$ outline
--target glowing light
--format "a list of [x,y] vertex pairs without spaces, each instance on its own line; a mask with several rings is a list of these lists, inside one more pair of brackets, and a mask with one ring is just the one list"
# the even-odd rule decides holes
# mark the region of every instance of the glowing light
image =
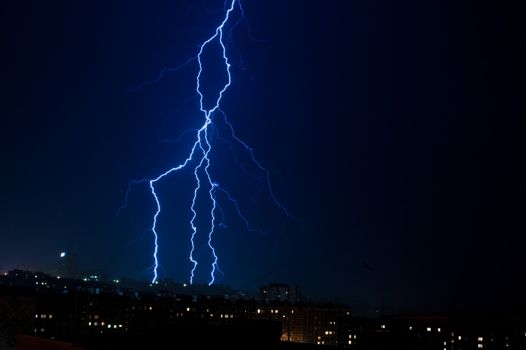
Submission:
[[[148,183],[150,191],[154,199],[156,207],[152,222],[151,231],[153,235],[153,277],[151,283],[157,283],[159,264],[159,237],[157,226],[161,210],[161,202],[156,191],[156,184],[167,176],[187,168],[193,169],[195,184],[190,209],[192,213],[189,223],[191,228],[189,260],[191,264],[189,283],[193,284],[198,266],[195,241],[198,234],[197,219],[205,215],[196,208],[197,195],[206,190],[210,206],[210,211],[206,213],[208,229],[207,238],[207,243],[212,259],[208,285],[214,284],[217,272],[222,273],[219,267],[219,259],[213,244],[213,237],[216,226],[225,227],[223,221],[216,223],[215,213],[218,209],[222,215],[222,210],[217,201],[217,194],[221,193],[234,206],[239,217],[245,224],[246,230],[251,231],[262,232],[261,230],[251,227],[248,220],[242,213],[238,202],[231,196],[229,192],[214,182],[211,173],[212,129],[208,129],[213,123],[213,114],[218,111],[223,117],[224,122],[230,132],[230,138],[250,155],[250,159],[265,176],[266,185],[271,198],[277,207],[290,218],[298,222],[297,218],[290,214],[283,204],[278,201],[272,189],[270,178],[270,172],[256,159],[254,150],[246,143],[236,136],[233,126],[228,120],[225,113],[219,108],[224,94],[231,85],[232,79],[230,70],[231,66],[227,53],[225,41],[229,39],[232,31],[244,17],[244,10],[239,0],[227,0],[225,3],[224,16],[221,22],[215,29],[212,35],[200,44],[197,55],[189,59],[182,65],[173,69],[164,69],[156,79],[146,82],[142,86],[153,84],[160,80],[166,71],[176,71],[185,67],[191,63],[197,62],[198,70],[196,77],[196,92],[199,97],[199,110],[203,113],[204,119],[202,126],[193,130],[196,134],[190,152],[183,162],[152,179],[135,180],[128,184],[124,205],[118,210],[117,215],[127,204],[129,191],[133,185]],[[212,45],[220,45],[221,57],[226,76],[226,81],[216,94],[218,98],[210,98],[210,94],[202,90],[202,78],[204,61],[203,53]],[[239,12],[240,16],[236,22],[230,25],[231,18],[236,8]],[[231,140],[221,139],[231,144]],[[225,33],[227,25],[231,28]]]
[[60,258],[64,258],[66,256],[66,252],[61,252],[60,254]]

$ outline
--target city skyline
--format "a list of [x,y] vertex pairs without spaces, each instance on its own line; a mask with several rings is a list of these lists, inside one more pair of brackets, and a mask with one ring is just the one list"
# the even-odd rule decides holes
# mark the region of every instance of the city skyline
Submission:
[[[213,180],[230,191],[255,232],[237,215],[235,205],[224,205],[214,238],[223,274],[216,274],[218,283],[252,291],[264,283],[281,282],[298,285],[315,297],[337,298],[366,315],[374,314],[382,300],[397,311],[426,310],[446,311],[467,308],[508,308],[522,304],[525,291],[520,279],[524,265],[525,225],[524,107],[521,86],[523,32],[522,5],[460,4],[454,1],[351,2],[283,1],[244,1],[245,18],[227,40],[232,82],[220,105],[240,137],[252,146],[260,162],[269,170],[274,191],[286,208],[304,223],[302,228],[277,207],[251,157],[217,138]],[[155,178],[187,156],[196,132],[204,122],[195,88],[197,67],[194,63],[173,71],[192,57],[225,16],[225,1],[200,0],[169,3],[118,2],[110,4],[8,3],[0,15],[2,57],[0,67],[3,84],[0,105],[2,121],[0,191],[0,269],[24,268],[48,271],[56,266],[61,252],[77,253],[79,268],[104,270],[110,276],[152,280],[152,217],[157,208],[148,186],[135,186],[128,194],[128,206],[116,216],[131,180]],[[159,181],[157,190],[165,207],[159,225],[160,278],[187,282],[192,265],[188,259],[193,177],[190,172]],[[196,251],[206,266],[213,264],[203,240]],[[212,131],[221,138],[231,132],[224,123]],[[204,272],[197,283],[208,282]]]

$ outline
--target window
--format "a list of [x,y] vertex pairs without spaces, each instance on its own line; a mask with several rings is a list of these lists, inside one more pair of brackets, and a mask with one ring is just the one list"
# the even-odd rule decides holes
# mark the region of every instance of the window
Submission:
[[426,328],[427,332],[431,332],[432,330],[432,328],[430,327],[428,327]]

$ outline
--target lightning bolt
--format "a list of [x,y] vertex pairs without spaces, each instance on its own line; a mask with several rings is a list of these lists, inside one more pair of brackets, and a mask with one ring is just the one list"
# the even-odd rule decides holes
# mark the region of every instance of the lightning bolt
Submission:
[[[235,134],[233,126],[228,120],[226,115],[220,108],[221,99],[232,83],[229,59],[227,55],[227,46],[224,41],[231,39],[232,31],[242,20],[244,16],[244,11],[240,0],[225,0],[225,12],[223,20],[215,29],[212,35],[202,43],[196,56],[189,59],[180,66],[172,69],[163,69],[155,79],[142,84],[139,88],[158,82],[166,72],[176,71],[185,67],[196,60],[199,68],[196,77],[196,91],[199,97],[199,107],[204,116],[204,123],[200,128],[187,131],[196,133],[196,138],[189,154],[183,162],[152,179],[146,179],[131,181],[128,185],[124,205],[119,208],[117,214],[126,207],[130,191],[133,185],[148,183],[152,195],[155,201],[156,209],[153,219],[151,229],[154,240],[153,258],[154,262],[152,283],[156,283],[158,279],[159,259],[158,260],[159,245],[157,225],[161,209],[161,204],[155,186],[159,181],[171,174],[192,166],[195,179],[195,185],[190,209],[192,213],[190,221],[191,232],[190,241],[191,247],[188,258],[192,265],[189,282],[193,284],[198,264],[195,256],[196,248],[195,242],[198,231],[196,224],[198,213],[196,206],[197,197],[201,190],[206,187],[210,205],[210,209],[208,213],[209,225],[207,244],[212,257],[209,285],[214,284],[216,272],[223,274],[219,267],[219,259],[213,244],[213,236],[216,226],[225,227],[224,220],[224,213],[217,200],[217,194],[221,193],[234,207],[239,217],[245,224],[247,231],[264,233],[259,229],[253,228],[246,217],[242,214],[241,209],[236,199],[231,196],[229,192],[213,181],[210,171],[212,146],[211,139],[214,130],[212,116],[216,111],[223,115],[223,120],[230,132],[230,138],[250,155],[251,160],[264,175],[268,191],[276,206],[291,219],[300,222],[296,217],[289,213],[285,206],[279,202],[273,192],[270,180],[270,172],[256,159],[254,150],[239,138]],[[205,49],[214,42],[220,45],[222,57],[227,77],[226,82],[219,92],[214,104],[207,108],[204,103],[205,95],[201,87],[201,82],[203,70],[203,54]],[[241,16],[231,26],[230,31],[225,33],[225,28],[237,6]],[[220,211],[221,217],[220,222],[216,224],[215,210]],[[218,136],[220,140],[228,142],[233,150],[232,142]]]

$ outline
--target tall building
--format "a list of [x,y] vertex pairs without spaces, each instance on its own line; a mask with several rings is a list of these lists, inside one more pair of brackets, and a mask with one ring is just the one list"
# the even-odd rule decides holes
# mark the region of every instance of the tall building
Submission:
[[299,286],[292,287],[286,284],[278,283],[273,283],[268,285],[260,287],[260,297],[263,302],[267,304],[273,302],[285,302],[294,304],[301,302],[301,292]]

